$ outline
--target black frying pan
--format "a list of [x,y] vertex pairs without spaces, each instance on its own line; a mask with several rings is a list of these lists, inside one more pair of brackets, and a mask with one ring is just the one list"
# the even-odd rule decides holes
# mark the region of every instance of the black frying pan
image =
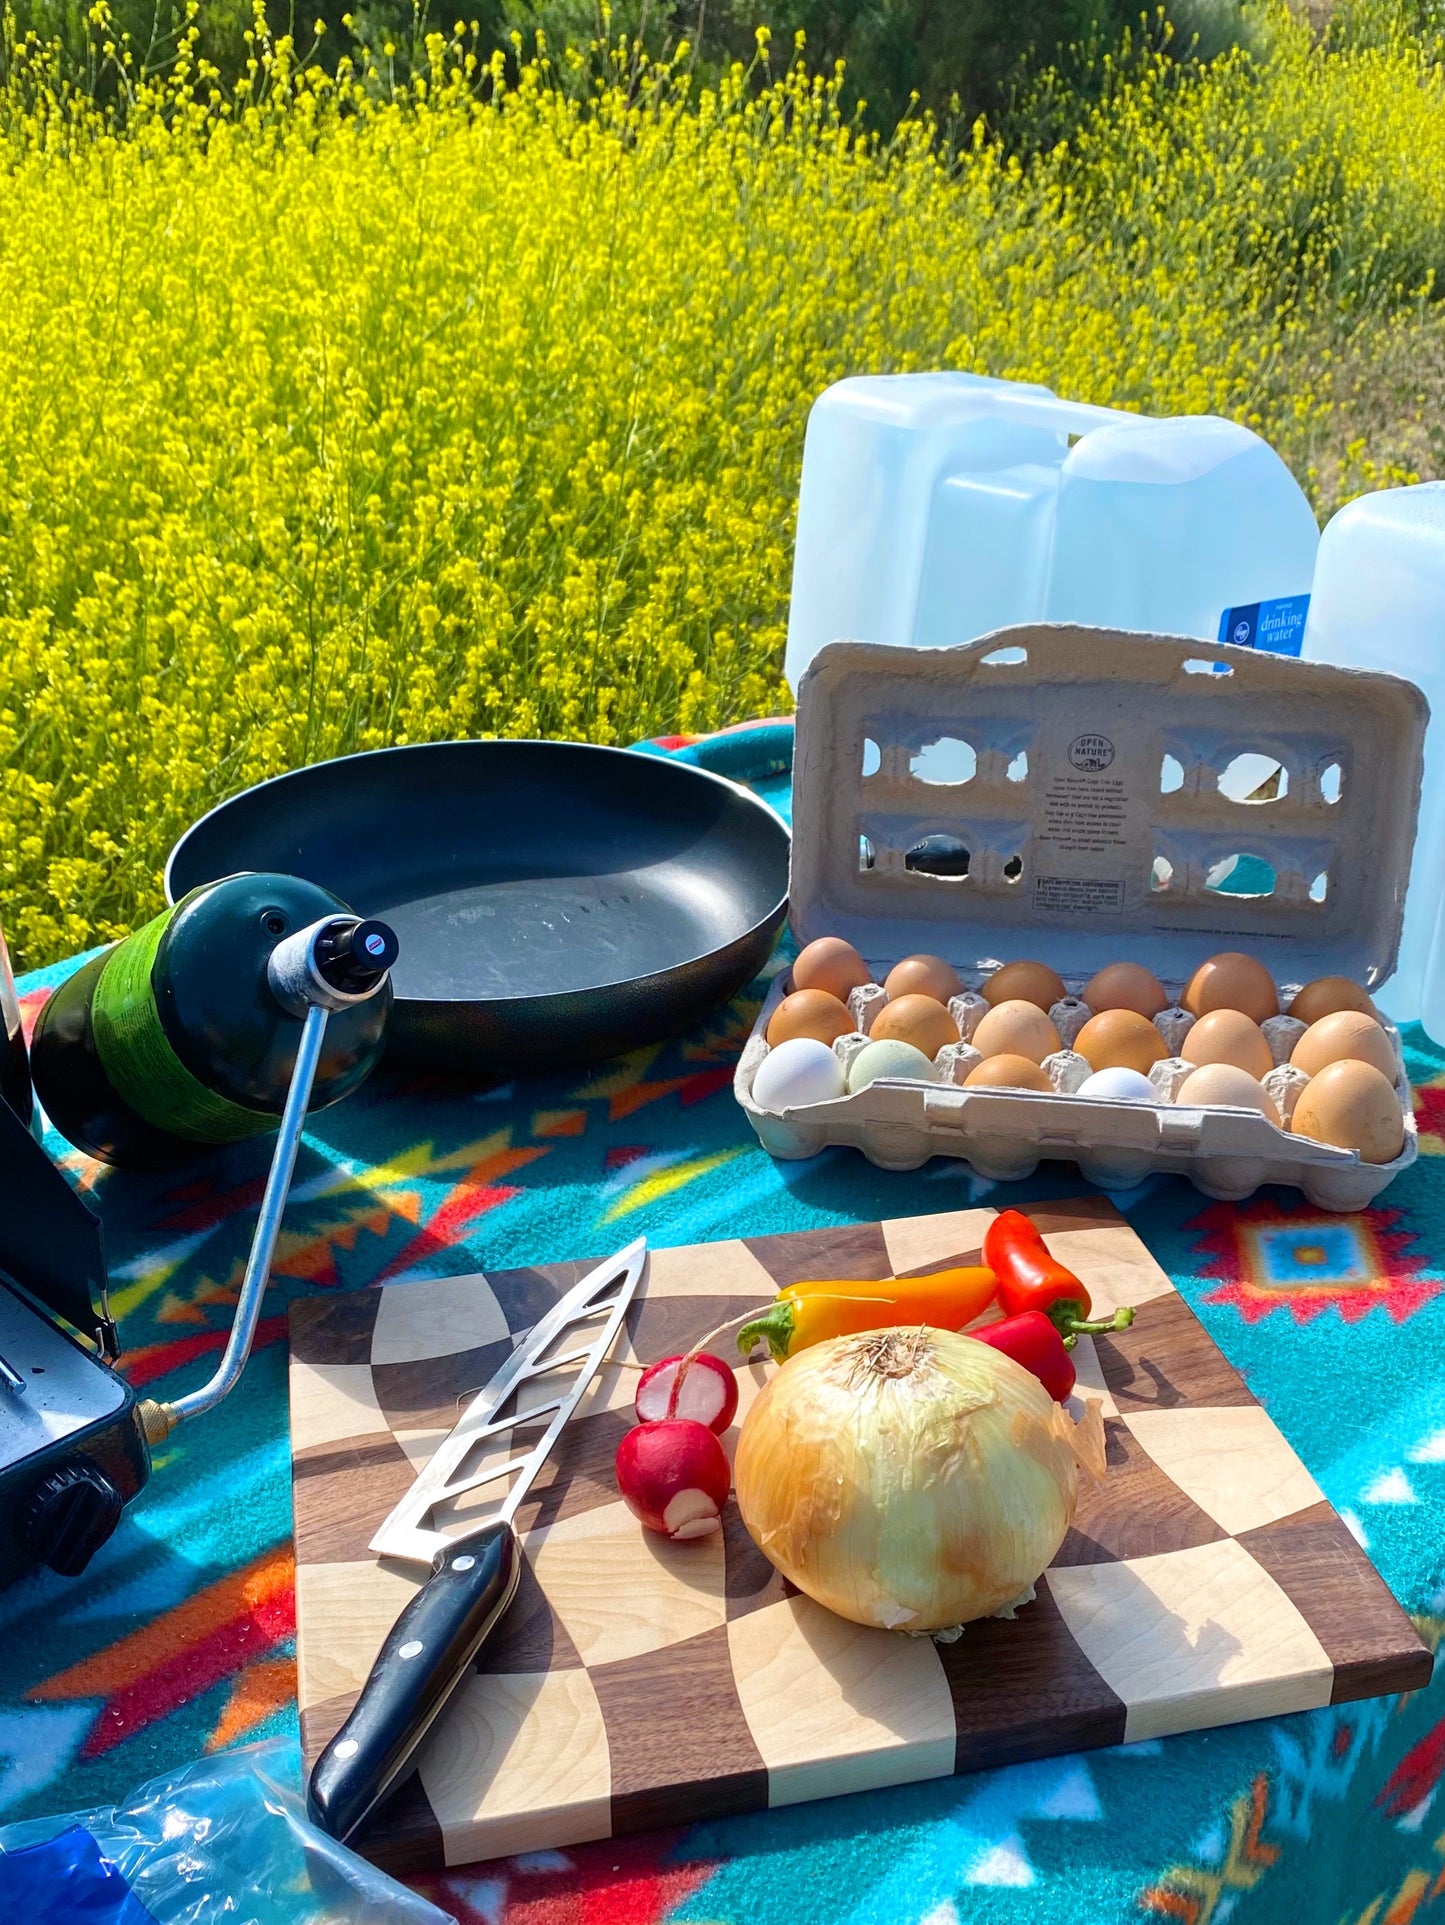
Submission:
[[391,922],[400,939],[390,1051],[408,1061],[463,1071],[602,1057],[674,1033],[731,996],[767,959],[786,910],[789,832],[769,806],[720,776],[665,758],[566,742],[464,741],[384,749],[304,768],[260,784],[218,806],[180,838],[167,865],[166,890],[171,902],[201,883],[242,870],[282,871],[323,884],[362,914]]

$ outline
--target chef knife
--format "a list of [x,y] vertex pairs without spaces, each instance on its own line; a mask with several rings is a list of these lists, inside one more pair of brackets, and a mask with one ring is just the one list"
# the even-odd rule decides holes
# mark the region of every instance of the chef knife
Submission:
[[[473,1401],[370,1542],[377,1554],[427,1564],[432,1573],[404,1609],[385,1640],[351,1713],[317,1760],[308,1785],[308,1809],[315,1824],[342,1841],[351,1837],[408,1766],[425,1734],[476,1660],[516,1594],[523,1558],[513,1522],[528,1489],[614,1342],[643,1273],[647,1243],[641,1238],[591,1271],[544,1316]],[[461,1529],[450,1535],[435,1523],[436,1512],[503,1480],[510,1480],[499,1506],[481,1520],[468,1513]],[[532,1429],[546,1418],[545,1427],[531,1445],[486,1453],[487,1443],[507,1432]],[[576,1327],[601,1322],[590,1342],[565,1346]],[[559,1388],[538,1381],[571,1372]],[[529,1384],[543,1393],[522,1402]]]

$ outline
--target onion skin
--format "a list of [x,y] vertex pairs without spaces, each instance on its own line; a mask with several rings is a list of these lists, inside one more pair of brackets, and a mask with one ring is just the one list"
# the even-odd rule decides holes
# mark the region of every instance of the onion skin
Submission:
[[1080,1462],[1102,1466],[1102,1424],[1096,1405],[1078,1428],[1032,1374],[1009,1357],[965,1335],[923,1327],[836,1338],[787,1360],[757,1398],[741,1429],[733,1475],[739,1511],[754,1542],[783,1574],[814,1600],[855,1623],[892,1629],[931,1631],[1005,1612],[1024,1597],[1057,1553],[1076,1511]]

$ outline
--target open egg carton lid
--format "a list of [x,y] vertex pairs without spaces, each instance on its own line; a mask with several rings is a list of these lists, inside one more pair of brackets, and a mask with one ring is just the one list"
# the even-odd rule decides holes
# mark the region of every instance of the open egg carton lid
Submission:
[[[949,650],[837,642],[817,654],[800,687],[794,767],[790,923],[800,945],[829,934],[851,941],[880,979],[893,962],[915,951],[941,954],[975,987],[998,963],[1027,957],[1051,965],[1074,993],[1107,962],[1140,961],[1175,994],[1204,958],[1225,948],[1255,955],[1281,985],[1339,973],[1373,990],[1394,970],[1418,809],[1428,705],[1403,678],[1159,635],[1048,623],[1021,625]],[[1411,1118],[1403,1156],[1379,1167],[1240,1111],[1143,1111],[1039,1093],[888,1084],[788,1113],[799,1127],[778,1126],[750,1100],[764,1025],[781,983],[739,1065],[737,1093],[766,1146],[781,1156],[808,1155],[830,1142],[854,1142],[877,1162],[908,1168],[937,1153],[965,1156],[987,1175],[1024,1176],[1042,1155],[1073,1155],[1096,1182],[1136,1180],[1151,1168],[1180,1169],[1211,1194],[1243,1196],[1265,1181],[1297,1183],[1326,1208],[1361,1208],[1416,1152]]]

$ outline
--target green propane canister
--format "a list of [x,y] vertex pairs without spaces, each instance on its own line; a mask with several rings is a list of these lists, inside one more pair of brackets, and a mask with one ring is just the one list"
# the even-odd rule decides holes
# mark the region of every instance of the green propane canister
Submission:
[[[42,1006],[31,1044],[31,1073],[37,1094],[53,1126],[71,1143],[109,1164],[160,1169],[194,1157],[202,1147],[232,1144],[277,1129],[303,1028],[302,1017],[284,1007],[267,974],[272,952],[287,938],[333,915],[355,922],[347,904],[319,885],[277,873],[244,873],[203,885],[68,978]],[[339,1100],[360,1086],[381,1056],[392,995],[389,979],[378,991],[330,1014],[308,1108],[314,1111]]]

